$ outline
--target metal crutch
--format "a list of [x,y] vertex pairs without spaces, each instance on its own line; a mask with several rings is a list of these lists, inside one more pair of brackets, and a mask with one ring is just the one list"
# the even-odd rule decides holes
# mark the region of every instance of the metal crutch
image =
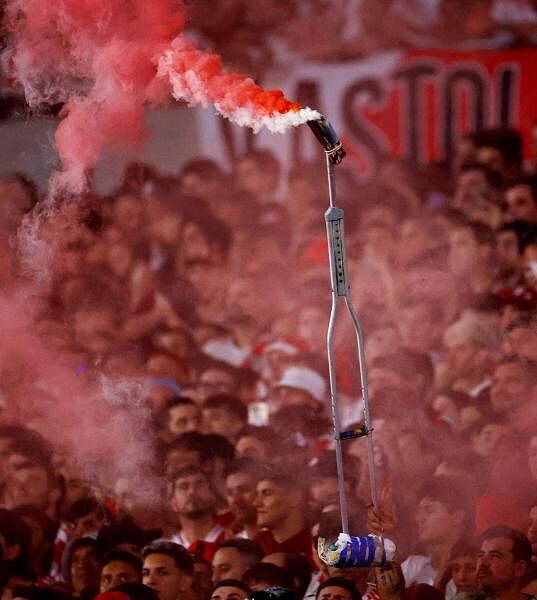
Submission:
[[[331,401],[331,409],[334,431],[338,480],[338,487],[342,528],[342,533],[349,534],[347,500],[344,485],[344,473],[341,441],[363,436],[367,437],[369,478],[372,504],[377,508],[377,498],[372,431],[370,417],[364,345],[362,331],[351,299],[347,273],[344,234],[344,211],[335,205],[335,166],[341,163],[345,154],[343,147],[330,123],[324,118],[307,123],[325,150],[329,193],[329,208],[325,213],[330,267],[332,304],[327,334],[327,347]],[[343,297],[356,334],[363,406],[364,426],[358,431],[341,431],[338,407],[338,400],[334,350],[334,333],[339,299]]]

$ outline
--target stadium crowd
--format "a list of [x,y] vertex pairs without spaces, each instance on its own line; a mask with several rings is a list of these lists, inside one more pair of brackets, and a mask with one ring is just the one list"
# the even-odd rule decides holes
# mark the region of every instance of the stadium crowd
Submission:
[[[60,355],[76,356],[81,374],[90,379],[103,373],[142,377],[148,384],[145,402],[150,409],[154,472],[164,481],[159,506],[140,512],[132,500],[128,481],[88,480],[82,465],[70,461],[38,425],[4,420],[0,423],[0,531],[2,599],[93,598],[104,600],[142,599],[237,600],[274,586],[294,591],[295,597],[320,599],[473,597],[522,598],[532,594],[537,541],[537,190],[532,161],[523,166],[518,132],[497,129],[463,137],[450,164],[422,170],[393,161],[385,164],[377,183],[359,187],[343,165],[338,172],[339,203],[345,208],[350,281],[365,335],[379,499],[377,508],[371,508],[365,440],[355,439],[343,442],[352,534],[380,533],[396,540],[398,562],[376,570],[330,568],[319,561],[314,545],[318,536],[335,538],[340,528],[334,450],[328,408],[325,338],[330,296],[323,214],[327,202],[322,164],[295,164],[282,188],[279,160],[267,150],[254,150],[238,160],[231,174],[204,157],[186,164],[177,177],[164,177],[147,164],[131,163],[113,197],[84,196],[47,220],[44,231],[56,244],[51,287],[32,328]],[[1,179],[2,285],[7,289],[22,278],[14,238],[25,217],[38,200],[34,184],[19,174]],[[343,427],[359,430],[362,417],[354,335],[344,323],[336,330]],[[2,379],[3,407],[10,408],[10,380]],[[289,592],[275,590],[266,600]]]

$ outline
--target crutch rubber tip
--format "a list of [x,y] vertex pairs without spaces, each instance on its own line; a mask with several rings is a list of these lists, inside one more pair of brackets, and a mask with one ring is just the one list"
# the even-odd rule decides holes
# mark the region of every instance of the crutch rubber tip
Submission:
[[358,537],[343,533],[340,533],[338,537],[335,541],[329,542],[325,538],[319,537],[318,542],[318,553],[321,560],[327,565],[339,568],[360,567],[380,566],[392,561],[395,555],[396,546],[390,539],[371,534],[364,536]]

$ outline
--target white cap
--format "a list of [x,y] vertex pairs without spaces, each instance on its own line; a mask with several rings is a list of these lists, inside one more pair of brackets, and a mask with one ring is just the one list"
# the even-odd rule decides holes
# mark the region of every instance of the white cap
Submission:
[[326,381],[318,372],[306,367],[293,366],[285,370],[280,380],[276,383],[274,387],[288,387],[302,390],[308,393],[315,399],[320,402],[324,402],[326,398]]

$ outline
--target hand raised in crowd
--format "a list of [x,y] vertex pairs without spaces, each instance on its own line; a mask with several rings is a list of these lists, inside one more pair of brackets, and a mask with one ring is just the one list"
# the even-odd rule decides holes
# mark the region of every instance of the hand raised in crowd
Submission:
[[386,487],[381,492],[378,498],[377,506],[370,505],[368,508],[367,523],[367,528],[369,533],[373,533],[377,535],[391,536],[395,530],[397,524],[396,519],[395,510],[393,502],[393,493],[391,488]]

